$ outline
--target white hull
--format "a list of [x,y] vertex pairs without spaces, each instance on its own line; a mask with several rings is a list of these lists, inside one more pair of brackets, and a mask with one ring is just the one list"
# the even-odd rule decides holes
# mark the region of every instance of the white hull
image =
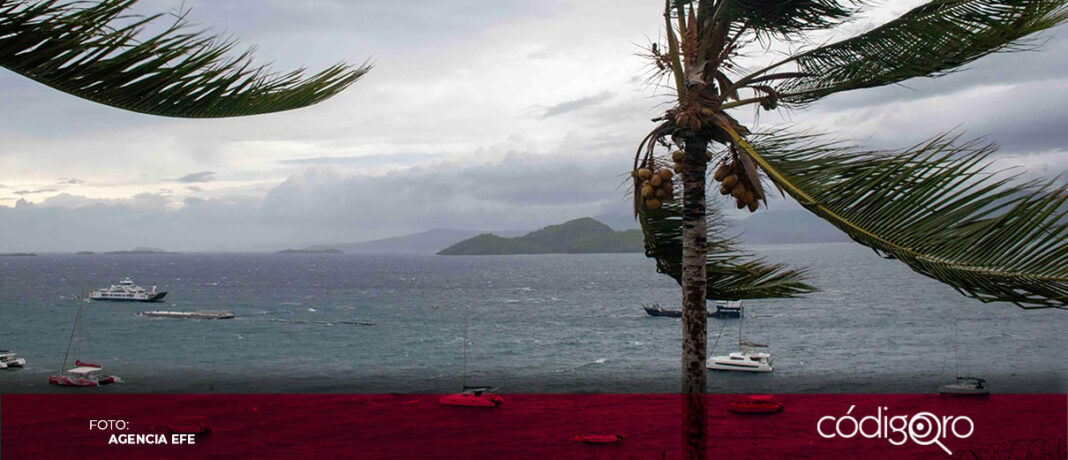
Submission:
[[26,362],[24,358],[20,358],[14,353],[4,353],[0,355],[0,369],[3,369],[11,367],[24,367]]
[[977,387],[973,385],[965,384],[949,384],[939,387],[939,393],[943,395],[989,395],[989,388],[985,387]]
[[734,352],[727,356],[714,356],[709,358],[706,362],[706,367],[710,370],[725,371],[742,372],[765,373],[772,372],[773,368],[769,353]]

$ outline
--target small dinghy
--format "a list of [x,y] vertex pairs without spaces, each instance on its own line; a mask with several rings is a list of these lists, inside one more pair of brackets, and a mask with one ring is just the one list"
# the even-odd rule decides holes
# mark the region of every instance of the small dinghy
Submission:
[[203,417],[194,417],[190,418],[180,419],[166,425],[168,432],[172,434],[183,434],[204,435],[212,432],[212,428]]
[[611,444],[620,442],[624,439],[622,435],[614,434],[607,435],[599,434],[589,434],[587,435],[577,435],[573,437],[573,440],[580,442],[591,444]]
[[769,414],[783,412],[784,406],[780,403],[774,401],[770,395],[752,395],[743,400],[728,403],[728,411],[739,414]]

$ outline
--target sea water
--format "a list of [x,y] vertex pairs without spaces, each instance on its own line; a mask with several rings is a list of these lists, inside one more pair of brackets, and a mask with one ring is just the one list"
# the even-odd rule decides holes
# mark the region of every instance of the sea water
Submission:
[[[479,256],[439,256],[427,254],[190,254],[140,255],[47,255],[0,258],[0,349],[12,349],[29,360],[25,369],[0,370],[0,393],[70,391],[47,385],[47,377],[61,369],[77,310],[84,309],[67,367],[76,359],[100,364],[126,382],[92,390],[99,392],[450,392],[467,385],[488,385],[510,393],[675,392],[679,389],[681,324],[678,319],[649,317],[640,306],[647,302],[677,309],[681,290],[672,279],[656,273],[654,262],[640,254]],[[1061,356],[1068,347],[1068,312],[1059,310],[1026,311],[1007,303],[983,304],[854,244],[755,246],[751,250],[771,261],[809,268],[809,279],[820,291],[798,299],[745,301],[745,321],[709,319],[709,354],[725,354],[738,349],[738,338],[768,344],[776,370],[769,374],[709,372],[709,392],[930,392],[959,374],[986,378],[994,392],[1065,392],[1068,385],[1068,361]],[[127,276],[144,287],[170,291],[162,304],[86,302],[74,298],[86,290],[105,287]],[[202,310],[230,310],[237,318],[226,320],[152,318],[135,315],[143,310]]]

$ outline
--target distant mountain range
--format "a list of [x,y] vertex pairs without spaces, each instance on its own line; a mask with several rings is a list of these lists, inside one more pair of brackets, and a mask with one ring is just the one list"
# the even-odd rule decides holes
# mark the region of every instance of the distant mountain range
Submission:
[[791,209],[789,210],[763,211],[755,213],[746,219],[734,221],[728,224],[729,228],[740,235],[738,239],[747,244],[791,244],[845,242],[851,241],[845,234],[828,223],[811,213],[802,209]]
[[543,228],[520,237],[508,238],[488,233],[479,235],[462,241],[440,251],[438,255],[488,255],[521,254],[577,253],[600,253],[643,252],[642,232],[635,230],[615,231],[610,227],[592,218],[582,218]]
[[[421,252],[437,252],[462,240],[486,233],[484,230],[436,229],[432,229],[422,232],[401,236],[360,242],[310,246],[305,249],[313,251],[328,249],[336,249],[346,253],[362,253]],[[524,232],[504,231],[499,233],[512,236],[520,235]]]
[[[550,226],[534,232],[449,229],[433,229],[403,236],[351,243],[323,244],[290,251],[300,253],[341,251],[347,253],[439,252],[446,255],[459,254],[505,254],[643,252],[643,239],[639,230],[616,231],[602,221],[602,216],[621,225],[633,224],[633,217],[610,215],[577,219],[562,224]],[[740,240],[746,244],[793,244],[839,242],[850,241],[843,233],[821,219],[804,210],[760,211],[744,219],[731,221],[728,225],[732,234],[740,234]]]

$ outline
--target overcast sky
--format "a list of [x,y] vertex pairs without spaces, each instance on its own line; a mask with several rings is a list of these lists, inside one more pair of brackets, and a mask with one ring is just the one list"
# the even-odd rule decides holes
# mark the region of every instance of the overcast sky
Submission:
[[[150,246],[173,250],[246,250],[365,240],[440,228],[527,230],[581,216],[625,216],[629,206],[621,186],[637,144],[669,101],[663,90],[646,84],[647,63],[635,55],[660,32],[662,2],[603,0],[475,1],[234,0],[186,1],[192,21],[257,47],[257,60],[281,71],[304,65],[314,71],[337,62],[374,62],[374,70],[341,95],[308,109],[254,117],[222,120],[180,120],[129,113],[80,100],[0,69],[0,237],[0,251],[106,250]],[[1068,28],[1046,32],[1041,53],[995,54],[950,77],[833,96],[803,111],[735,115],[756,129],[794,124],[880,148],[900,147],[954,128],[972,137],[985,136],[1001,145],[1005,163],[1023,165],[1030,175],[1053,177],[1068,170]],[[819,40],[843,38],[863,31],[922,2],[895,0]],[[135,10],[144,14],[182,7],[182,0],[144,0]],[[780,199],[772,208],[794,206]],[[771,63],[777,54],[754,61]]]

